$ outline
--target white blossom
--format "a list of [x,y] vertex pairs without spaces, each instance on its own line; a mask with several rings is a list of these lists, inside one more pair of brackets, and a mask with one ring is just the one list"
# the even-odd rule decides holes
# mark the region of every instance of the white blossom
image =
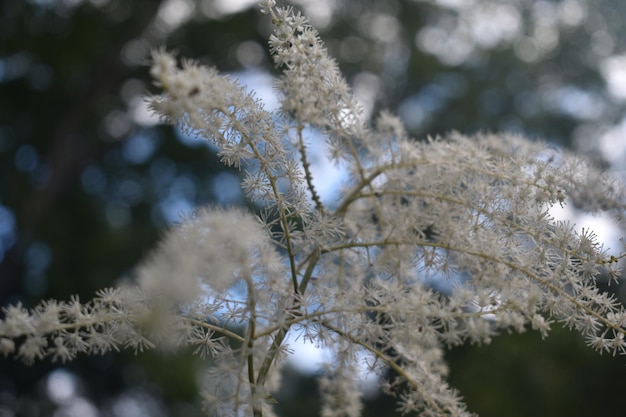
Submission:
[[[596,286],[596,280],[605,269],[612,280],[618,280],[623,251],[608,252],[592,231],[552,218],[550,208],[570,204],[592,213],[601,211],[613,214],[617,227],[623,227],[626,204],[624,186],[566,150],[558,164],[541,157],[547,146],[510,134],[480,134],[470,137],[458,133],[422,140],[410,139],[397,118],[384,112],[372,126],[364,121],[347,84],[314,30],[300,13],[265,0],[260,9],[271,18],[275,28],[269,42],[276,64],[283,72],[276,85],[281,94],[281,109],[274,114],[266,111],[253,94],[216,70],[185,60],[180,68],[173,55],[161,50],[154,53],[151,73],[163,93],[149,98],[153,110],[169,123],[216,146],[223,163],[244,170],[243,190],[259,210],[255,214],[239,209],[202,209],[168,232],[155,251],[138,268],[133,282],[99,292],[93,300],[48,301],[29,311],[19,304],[5,308],[0,325],[0,355],[14,355],[28,364],[44,357],[66,362],[81,354],[96,354],[114,350],[191,346],[193,353],[211,360],[202,397],[209,416],[272,416],[272,392],[277,389],[282,361],[289,353],[287,334],[295,332],[333,351],[336,361],[328,365],[320,383],[326,416],[359,416],[361,406],[356,378],[356,363],[363,357],[378,373],[391,368],[397,377],[380,382],[385,391],[396,394],[400,411],[428,416],[470,416],[457,392],[446,383],[445,348],[465,343],[487,343],[502,330],[522,331],[531,327],[546,337],[555,321],[579,331],[593,349],[615,355],[626,353],[626,310],[616,299]],[[334,207],[325,207],[314,189],[305,134],[311,126],[319,131],[329,145],[331,159],[345,163],[350,174]]]

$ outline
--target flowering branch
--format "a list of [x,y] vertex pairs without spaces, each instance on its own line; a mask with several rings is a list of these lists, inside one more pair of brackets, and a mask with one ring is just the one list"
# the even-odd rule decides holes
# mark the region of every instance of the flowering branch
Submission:
[[[508,134],[466,136],[456,133],[422,142],[409,138],[399,120],[384,112],[372,127],[365,123],[348,86],[314,30],[303,15],[265,0],[260,7],[275,24],[269,47],[283,73],[277,83],[282,107],[270,114],[254,96],[230,78],[186,60],[179,68],[173,56],[161,50],[154,53],[151,73],[163,93],[149,98],[152,110],[184,132],[216,145],[223,163],[244,170],[243,190],[259,208],[257,215],[238,209],[204,208],[167,233],[151,256],[138,267],[134,285],[100,291],[91,302],[48,300],[30,311],[19,305],[6,307],[0,325],[0,354],[13,355],[28,364],[46,357],[65,362],[81,354],[94,354],[123,349],[174,348],[191,344],[195,354],[213,358],[202,394],[208,415],[272,417],[272,391],[278,388],[280,371],[288,352],[288,335],[295,332],[335,352],[335,363],[326,367],[320,383],[325,416],[359,416],[361,407],[355,372],[358,356],[364,355],[377,373],[391,367],[399,378],[381,383],[389,392],[403,380],[411,388],[397,397],[399,409],[427,416],[470,416],[455,390],[445,383],[444,348],[468,342],[487,343],[502,329],[524,331],[528,326],[547,335],[554,320],[579,331],[592,349],[626,355],[626,309],[612,296],[599,290],[595,280],[605,271],[615,281],[624,252],[608,253],[592,232],[553,218],[553,209],[571,203],[589,212],[609,211],[623,228],[626,205],[624,187],[566,150],[559,165],[541,158],[545,145]],[[326,139],[332,161],[343,164],[349,173],[336,205],[325,207],[316,191],[308,153],[306,132],[313,129]],[[427,284],[437,280],[437,292]]]

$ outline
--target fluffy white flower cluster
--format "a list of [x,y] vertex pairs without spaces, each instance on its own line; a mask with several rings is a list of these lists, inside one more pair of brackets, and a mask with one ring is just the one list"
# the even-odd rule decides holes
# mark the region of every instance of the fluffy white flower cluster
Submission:
[[[594,349],[625,355],[626,312],[620,302],[597,288],[595,279],[605,271],[615,280],[623,253],[607,254],[593,233],[553,219],[549,210],[554,205],[573,204],[586,211],[610,211],[623,226],[626,203],[624,188],[577,157],[564,152],[558,164],[542,156],[546,146],[507,134],[468,137],[455,133],[443,138],[418,141],[409,138],[397,118],[383,113],[372,127],[361,120],[356,102],[317,34],[302,15],[267,0],[261,6],[276,27],[269,44],[277,65],[284,71],[276,86],[282,95],[279,114],[269,114],[252,94],[215,70],[186,61],[180,69],[170,53],[156,52],[151,72],[164,93],[150,98],[153,110],[180,129],[216,145],[224,163],[243,168],[245,194],[259,207],[257,217],[239,210],[204,209],[168,234],[159,247],[138,270],[136,286],[103,291],[90,303],[50,301],[29,312],[19,305],[5,309],[0,326],[0,354],[18,356],[27,363],[48,356],[65,362],[80,353],[96,353],[128,347],[138,350],[155,346],[194,345],[196,354],[213,357],[203,395],[208,413],[223,416],[273,416],[271,391],[277,386],[288,333],[296,331],[336,352],[335,365],[327,367],[321,385],[325,416],[358,416],[361,408],[355,368],[356,358],[365,355],[374,372],[392,368],[397,377],[380,382],[385,390],[398,394],[399,409],[425,416],[469,416],[457,393],[445,383],[444,348],[468,342],[486,343],[503,328],[521,331],[530,326],[546,336],[554,319],[582,333]],[[305,146],[307,128],[314,128],[327,138],[333,159],[347,166],[350,176],[335,207],[325,207],[314,189]]]

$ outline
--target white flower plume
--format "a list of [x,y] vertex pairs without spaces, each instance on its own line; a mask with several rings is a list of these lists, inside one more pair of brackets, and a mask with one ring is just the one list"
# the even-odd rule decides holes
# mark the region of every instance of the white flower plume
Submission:
[[[95,354],[126,348],[140,351],[149,347],[191,345],[195,354],[211,358],[202,395],[209,416],[273,416],[272,392],[278,385],[283,358],[289,354],[288,335],[293,332],[333,351],[336,362],[324,367],[321,383],[324,416],[359,416],[362,406],[355,379],[356,363],[364,357],[372,370],[381,374],[381,389],[396,395],[399,410],[424,416],[470,416],[458,393],[446,383],[445,348],[464,343],[487,343],[502,330],[523,331],[530,327],[547,336],[554,321],[578,331],[596,351],[626,355],[626,309],[612,294],[600,290],[595,281],[600,277],[618,280],[624,249],[607,250],[592,231],[552,218],[550,207],[570,204],[590,213],[608,212],[623,231],[626,200],[624,186],[579,157],[564,150],[558,164],[543,157],[546,145],[509,134],[481,134],[470,137],[457,133],[421,141],[408,137],[399,119],[384,112],[372,126],[365,122],[346,83],[315,31],[301,14],[267,0],[260,7],[274,25],[269,47],[282,74],[276,85],[282,95],[280,112],[269,113],[253,94],[213,69],[188,61],[179,66],[171,53],[155,52],[151,73],[162,92],[148,99],[156,113],[185,132],[215,145],[224,164],[244,171],[243,189],[256,210],[254,215],[242,209],[203,209],[168,232],[155,251],[138,267],[136,285],[100,291],[91,302],[48,300],[30,311],[20,305],[6,307],[0,325],[0,353],[29,363],[45,357],[67,362],[80,354]],[[324,206],[313,185],[306,133],[314,127],[330,145],[330,160],[344,162],[349,173],[335,206]],[[382,378],[389,368],[396,377]]]

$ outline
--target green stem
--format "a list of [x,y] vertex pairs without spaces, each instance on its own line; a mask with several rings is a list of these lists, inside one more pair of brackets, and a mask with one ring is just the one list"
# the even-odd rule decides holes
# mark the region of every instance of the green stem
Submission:
[[317,210],[321,213],[325,212],[321,199],[314,186],[313,182],[313,178],[310,169],[310,164],[308,160],[302,132],[303,130],[303,125],[299,124],[297,129],[298,141],[298,148],[300,153],[301,161],[304,170],[306,183],[309,190],[311,194],[311,197],[315,204]]
[[298,290],[294,297],[291,308],[285,312],[285,325],[279,329],[273,340],[267,355],[261,366],[255,383],[260,386],[264,385],[274,360],[292,325],[297,322],[301,312],[301,294],[304,294],[309,283],[314,269],[320,256],[320,251],[316,250],[310,259]]

